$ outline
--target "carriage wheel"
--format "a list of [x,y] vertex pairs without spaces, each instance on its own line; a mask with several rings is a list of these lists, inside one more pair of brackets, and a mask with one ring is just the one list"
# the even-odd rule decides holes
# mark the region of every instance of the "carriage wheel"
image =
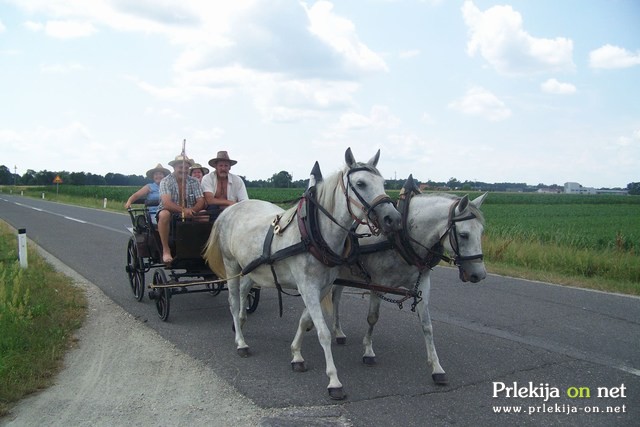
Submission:
[[217,296],[224,288],[224,284],[222,283],[209,283],[205,286],[209,289],[209,294],[213,296]]
[[[156,291],[156,299],[155,297],[157,311],[159,316],[162,321],[166,321],[169,316],[170,306],[171,288],[157,288]],[[153,285],[163,285],[168,283],[167,278],[164,270],[160,269],[156,269],[153,276]]]
[[142,258],[138,256],[137,246],[134,237],[131,237],[128,243],[127,252],[127,264],[126,269],[132,290],[137,301],[141,301],[144,295],[145,281],[145,276]]
[[249,313],[253,313],[257,308],[259,302],[260,296],[260,289],[258,288],[252,288],[247,296],[247,312]]

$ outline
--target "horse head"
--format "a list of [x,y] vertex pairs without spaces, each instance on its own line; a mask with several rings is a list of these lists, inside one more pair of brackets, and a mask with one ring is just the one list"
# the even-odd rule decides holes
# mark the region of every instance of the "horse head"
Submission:
[[450,214],[449,225],[449,238],[446,244],[448,250],[455,254],[454,262],[458,266],[460,278],[463,282],[469,282],[476,283],[482,280],[486,277],[486,271],[483,259],[482,248],[483,216],[479,208],[488,194],[486,193],[469,202],[468,196],[462,197],[452,213]]
[[384,189],[384,179],[376,167],[380,156],[380,150],[366,163],[356,162],[350,148],[345,151],[345,160],[347,167],[343,177],[343,183],[347,197],[350,212],[357,222],[370,225],[371,230],[381,229],[383,233],[398,231],[402,228],[401,216],[394,206],[392,201]]

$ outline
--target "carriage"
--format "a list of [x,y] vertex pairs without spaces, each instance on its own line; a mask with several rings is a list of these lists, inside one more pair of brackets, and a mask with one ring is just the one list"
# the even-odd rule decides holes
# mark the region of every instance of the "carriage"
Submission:
[[[128,211],[132,224],[128,229],[131,233],[127,246],[126,271],[133,294],[137,301],[142,301],[146,290],[148,290],[148,297],[155,302],[159,317],[166,322],[169,316],[172,296],[190,293],[207,293],[213,296],[227,290],[225,281],[219,279],[202,258],[201,252],[208,239],[213,223],[206,216],[195,219],[183,219],[176,215],[172,217],[170,228],[170,245],[174,260],[168,265],[162,262],[162,247],[159,234],[152,212],[153,203],[147,203],[143,200],[137,200]],[[253,288],[247,297],[247,312],[252,313],[257,307],[260,296],[260,288]],[[153,270],[152,282],[147,284],[145,274]]]
[[[479,208],[486,194],[474,200],[450,195],[430,196],[421,193],[410,176],[401,192],[397,207],[384,191],[383,178],[376,167],[381,151],[367,162],[356,162],[351,151],[347,149],[343,168],[326,179],[322,177],[317,162],[312,171],[308,189],[296,205],[286,210],[265,201],[249,200],[231,206],[223,211],[213,225],[196,221],[191,224],[174,219],[172,226],[172,250],[176,256],[171,266],[172,280],[167,282],[164,269],[156,269],[149,297],[155,299],[161,319],[168,314],[169,300],[175,289],[186,293],[186,284],[207,284],[206,290],[220,292],[216,278],[221,276],[228,291],[237,353],[242,358],[251,354],[243,333],[248,313],[254,310],[259,298],[257,286],[277,288],[281,315],[283,289],[298,291],[305,304],[291,348],[293,371],[300,372],[307,370],[302,353],[302,338],[305,332],[315,329],[324,352],[329,398],[339,400],[346,398],[332,355],[331,342],[334,333],[339,344],[346,340],[339,323],[340,289],[346,286],[370,291],[369,328],[363,342],[365,346],[364,364],[375,364],[371,335],[377,319],[381,300],[399,303],[413,298],[412,309],[418,312],[434,382],[443,385],[448,381],[436,354],[428,305],[430,289],[430,270],[443,259],[458,266],[461,280],[477,283],[486,277],[481,248],[483,221]],[[160,257],[159,237],[146,211],[142,219],[131,213],[134,230],[129,245],[127,270],[137,299],[144,290],[144,272],[154,267]],[[202,276],[202,281],[181,281],[182,276],[173,272],[180,265],[187,273]],[[399,295],[400,300],[390,300],[385,294]],[[329,316],[334,318],[333,329],[326,323]],[[193,261],[204,271],[182,262]],[[153,244],[140,248],[142,242],[147,243],[153,239]],[[333,294],[333,305],[327,304]],[[456,256],[448,258],[445,251]]]

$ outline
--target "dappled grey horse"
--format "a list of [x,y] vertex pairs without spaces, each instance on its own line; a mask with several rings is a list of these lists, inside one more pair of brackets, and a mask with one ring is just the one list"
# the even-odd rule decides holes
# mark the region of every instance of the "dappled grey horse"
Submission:
[[[247,318],[245,306],[246,297],[254,283],[262,287],[275,287],[279,289],[296,289],[302,296],[306,309],[300,324],[305,325],[310,322],[316,325],[318,338],[324,351],[329,394],[332,399],[343,399],[345,395],[342,384],[339,380],[331,351],[331,332],[324,319],[321,301],[329,294],[333,282],[339,273],[337,267],[344,261],[343,248],[348,237],[353,236],[358,223],[375,231],[398,231],[402,220],[384,190],[384,179],[376,168],[380,152],[366,163],[356,162],[349,148],[344,155],[346,165],[338,172],[307,190],[298,205],[286,211],[271,203],[257,200],[247,200],[225,209],[215,222],[204,253],[205,259],[218,276],[227,280],[230,308],[233,319],[237,351],[242,356],[249,356],[249,347],[244,338],[242,328]],[[291,363],[295,370],[305,370],[300,347],[295,340],[291,347],[293,359]]]

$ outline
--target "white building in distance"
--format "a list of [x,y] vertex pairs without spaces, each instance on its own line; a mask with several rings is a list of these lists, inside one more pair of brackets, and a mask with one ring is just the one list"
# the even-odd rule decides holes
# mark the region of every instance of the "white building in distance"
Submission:
[[590,187],[584,187],[580,184],[575,182],[566,182],[564,185],[564,194],[588,194],[586,195],[594,194],[592,195],[601,194],[628,195],[628,191],[624,190],[613,190],[597,189]]

